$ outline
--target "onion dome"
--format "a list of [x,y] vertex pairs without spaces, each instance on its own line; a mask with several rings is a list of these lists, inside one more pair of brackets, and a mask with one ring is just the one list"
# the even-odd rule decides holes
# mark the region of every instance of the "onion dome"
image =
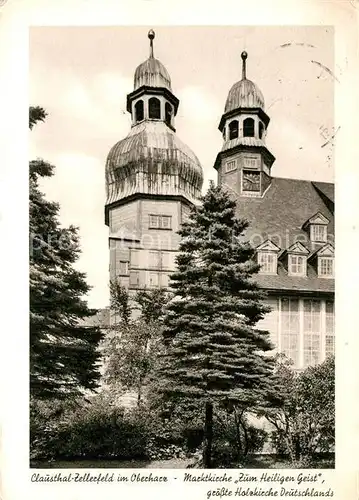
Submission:
[[234,84],[230,90],[225,105],[225,113],[229,112],[238,108],[260,108],[264,110],[265,104],[263,94],[255,83],[246,78],[246,60],[248,56],[247,52],[242,52],[241,56],[243,62],[242,79]]
[[143,86],[166,88],[171,91],[171,81],[169,73],[164,66],[159,60],[154,58],[153,51],[153,39],[155,38],[155,34],[153,30],[149,30],[148,37],[150,40],[150,54],[149,58],[138,66],[135,71],[134,80],[134,91]]
[[176,135],[174,131],[161,121],[145,121],[133,127],[127,137],[113,146],[108,155],[106,166],[106,179],[107,199],[106,204],[111,204],[119,200],[135,194],[140,194],[176,196],[182,195],[192,202],[199,198],[203,182],[203,174],[201,165],[197,157]]

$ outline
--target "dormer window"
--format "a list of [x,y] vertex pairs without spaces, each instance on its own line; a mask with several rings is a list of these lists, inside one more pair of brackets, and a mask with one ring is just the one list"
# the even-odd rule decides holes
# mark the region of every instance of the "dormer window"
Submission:
[[297,242],[287,249],[286,253],[288,256],[288,276],[306,276],[307,272],[307,257],[309,253],[308,249],[304,245],[299,242]]
[[229,123],[229,140],[235,139],[238,138],[239,132],[239,125],[238,120],[234,120]]
[[305,263],[305,257],[297,255],[289,255],[288,270],[288,274],[293,275],[303,276],[306,274]]
[[316,252],[315,257],[317,257],[317,263],[318,277],[323,278],[334,278],[334,248],[331,244],[327,244],[321,248]]
[[311,241],[316,242],[326,242],[327,240],[327,227],[326,225],[318,224],[311,224],[310,229],[310,235]]
[[322,258],[318,258],[318,273],[319,277],[333,277],[334,275],[334,258],[330,257],[320,257]]
[[261,265],[260,274],[277,274],[277,267],[279,247],[269,240],[268,240],[262,244],[257,248],[258,264]]
[[303,225],[303,229],[309,229],[309,233],[311,242],[316,243],[326,243],[328,235],[327,234],[327,228],[329,221],[324,215],[319,212],[312,217]]
[[276,274],[277,264],[277,257],[275,254],[268,252],[260,252],[258,255],[258,262],[261,266],[261,272],[264,274]]
[[243,136],[246,137],[254,137],[254,135],[255,123],[253,118],[246,118],[243,122]]

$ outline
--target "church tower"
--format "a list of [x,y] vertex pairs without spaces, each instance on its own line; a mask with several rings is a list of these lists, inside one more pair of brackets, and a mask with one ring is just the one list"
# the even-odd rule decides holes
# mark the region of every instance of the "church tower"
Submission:
[[271,168],[275,158],[266,147],[265,140],[270,118],[265,112],[265,104],[263,95],[257,85],[247,78],[246,69],[247,52],[242,52],[242,79],[234,84],[230,90],[226,101],[224,113],[220,121],[219,128],[223,136],[223,145],[214,166],[218,173],[218,183],[228,187],[236,196],[253,197],[262,197],[271,182]]
[[191,207],[200,198],[203,181],[202,168],[196,156],[176,135],[175,122],[179,101],[172,91],[170,75],[161,62],[154,57],[154,31],[150,30],[148,37],[150,41],[149,58],[138,66],[134,75],[134,89],[127,97],[127,111],[131,114],[132,124],[128,136],[114,145],[108,155],[106,165],[106,189],[105,222],[109,228],[110,269],[110,280],[116,279],[130,291],[144,288],[167,287],[169,276],[174,269],[175,257],[179,242],[179,236],[177,232]]

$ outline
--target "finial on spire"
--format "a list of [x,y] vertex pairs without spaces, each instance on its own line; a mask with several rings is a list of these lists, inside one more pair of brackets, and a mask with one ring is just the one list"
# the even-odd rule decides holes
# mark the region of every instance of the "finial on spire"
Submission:
[[242,79],[246,79],[246,60],[248,56],[247,52],[245,51],[244,50],[241,54],[242,62]]
[[154,57],[153,48],[153,39],[155,38],[155,34],[154,30],[150,29],[148,33],[148,37],[150,40],[150,58],[152,58]]

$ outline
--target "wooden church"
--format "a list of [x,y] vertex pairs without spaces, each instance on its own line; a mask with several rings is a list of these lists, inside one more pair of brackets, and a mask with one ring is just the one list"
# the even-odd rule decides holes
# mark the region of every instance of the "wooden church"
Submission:
[[[242,79],[234,84],[229,91],[219,128],[223,136],[223,145],[214,163],[219,183],[229,190],[237,203],[238,216],[251,222],[245,236],[256,249],[261,270],[256,279],[266,292],[272,309],[260,326],[270,330],[277,351],[288,355],[298,369],[321,362],[327,355],[334,352],[334,184],[275,177],[272,173],[275,158],[266,146],[266,135],[270,120],[266,113],[264,97],[257,85],[247,78],[247,52],[242,52]],[[170,75],[161,62],[154,57],[153,41],[155,35],[152,29],[148,34],[150,41],[150,57],[136,68],[134,79],[134,89],[127,97],[127,111],[131,114],[132,124],[128,135],[113,146],[108,155],[106,165],[106,192],[105,221],[109,228],[110,279],[117,279],[132,292],[143,288],[168,287],[170,274],[174,270],[179,241],[178,231],[191,206],[198,203],[203,183],[203,170],[195,154],[177,136],[175,122],[179,101],[173,92]]]

